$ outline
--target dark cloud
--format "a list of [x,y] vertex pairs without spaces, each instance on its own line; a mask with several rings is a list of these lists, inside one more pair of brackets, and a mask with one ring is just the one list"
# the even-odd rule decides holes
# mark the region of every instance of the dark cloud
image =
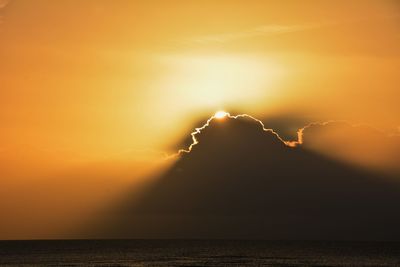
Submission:
[[301,146],[290,147],[273,131],[265,130],[260,122],[249,117],[241,117],[210,120],[207,126],[194,133],[197,144],[191,147],[190,153],[182,153],[177,162],[144,191],[140,197],[135,196],[135,201],[129,199],[112,215],[108,214],[108,235],[114,237],[157,238],[251,238],[274,239],[387,239],[400,240],[400,216],[398,212],[398,206],[400,202],[400,184],[383,175],[356,168],[310,151]]

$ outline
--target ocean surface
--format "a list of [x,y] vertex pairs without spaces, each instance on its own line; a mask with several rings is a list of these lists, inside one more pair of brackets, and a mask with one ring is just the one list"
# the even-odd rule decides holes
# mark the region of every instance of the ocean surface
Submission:
[[0,241],[0,266],[7,266],[400,266],[400,242],[371,242],[285,241],[254,241],[192,240],[55,240],[53,241]]

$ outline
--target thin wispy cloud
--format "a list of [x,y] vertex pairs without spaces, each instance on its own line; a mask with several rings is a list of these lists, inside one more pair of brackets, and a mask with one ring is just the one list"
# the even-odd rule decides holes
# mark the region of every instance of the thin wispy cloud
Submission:
[[321,25],[314,24],[294,25],[284,25],[273,24],[269,25],[264,25],[251,29],[243,31],[234,32],[208,35],[197,37],[190,40],[195,43],[207,43],[218,42],[222,43],[236,40],[264,36],[271,36],[288,33],[297,32],[301,31],[308,30],[320,27]]
[[[3,9],[9,4],[10,0],[0,0],[0,11],[1,13]],[[0,23],[1,25],[4,21],[4,17],[0,12]]]
[[317,23],[295,24],[290,25],[276,24],[263,25],[253,28],[247,30],[206,35],[192,38],[185,40],[188,42],[200,44],[215,43],[223,43],[237,40],[253,38],[258,37],[266,37],[298,32],[305,31],[327,27],[347,24],[358,23],[368,21],[375,21],[397,19],[399,18],[399,15],[395,14],[393,15],[377,16],[373,17],[363,18],[357,18],[349,19],[338,21],[328,21]]
[[0,0],[0,9],[3,9],[4,8],[9,4],[10,0]]

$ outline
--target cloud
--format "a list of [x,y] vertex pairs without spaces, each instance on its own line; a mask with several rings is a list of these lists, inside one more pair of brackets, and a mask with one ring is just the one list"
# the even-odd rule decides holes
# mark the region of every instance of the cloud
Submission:
[[10,0],[0,0],[0,9],[3,9],[4,8],[9,4]]
[[[292,53],[296,51],[311,52],[314,54],[323,52],[332,55],[332,53],[338,53],[346,55],[350,53],[355,54],[362,54],[397,55],[397,39],[394,38],[397,29],[395,21],[399,18],[399,14],[385,14],[383,15],[373,15],[366,17],[358,17],[326,20],[322,20],[318,22],[313,22],[293,24],[268,24],[260,25],[256,27],[238,31],[224,32],[187,38],[181,41],[184,45],[212,45],[223,45],[226,49],[233,48],[238,44],[247,50],[251,51],[266,52],[287,50]],[[381,39],[386,41],[384,42],[386,49],[382,49],[382,42],[377,43],[372,40]]]
[[[10,0],[0,0],[0,12],[9,4]],[[4,15],[3,17],[0,13],[0,23],[1,25],[4,21]]]
[[[366,167],[390,172],[394,171],[400,173],[400,167],[396,159],[400,157],[400,135],[396,134],[389,134],[385,132],[367,125],[357,124],[353,124],[343,121],[332,121],[311,123],[301,128],[297,132],[297,140],[284,140],[278,133],[271,129],[267,129],[262,121],[255,118],[247,114],[242,114],[234,116],[227,113],[227,118],[232,119],[246,119],[252,121],[259,126],[260,130],[274,134],[278,140],[287,146],[292,147],[300,146],[337,159]],[[180,149],[177,154],[170,155],[171,158],[189,152],[199,143],[198,138],[205,129],[214,123],[218,123],[218,119],[213,116],[202,126],[196,129],[191,134],[192,142],[187,149]]]
[[[190,153],[190,152],[193,148],[193,147],[199,143],[197,137],[197,136],[201,134],[202,131],[209,127],[212,122],[218,121],[218,118],[214,115],[208,119],[204,125],[198,128],[195,128],[194,132],[190,134],[192,138],[192,142],[187,149],[180,149],[177,154],[170,155],[173,156],[180,155],[183,153]],[[290,142],[287,142],[282,139],[278,134],[271,129],[266,129],[262,121],[257,119],[250,115],[246,114],[235,115],[235,116],[228,113],[226,113],[226,118],[233,119],[243,119],[241,118],[247,119],[254,122],[259,125],[259,126],[262,131],[271,133],[275,135],[277,139],[278,139],[283,143],[287,144],[291,146]]]
[[234,32],[217,34],[211,35],[207,35],[195,38],[190,39],[191,42],[203,44],[204,43],[223,42],[227,42],[236,40],[240,39],[251,38],[261,36],[270,36],[288,33],[302,31],[317,28],[321,26],[315,24],[293,25],[284,25],[272,24],[270,25],[264,25],[251,29],[243,31]]
[[[362,239],[385,240],[389,239],[400,240],[400,216],[397,211],[400,200],[400,181],[391,180],[384,174],[372,172],[337,161],[308,149],[303,144],[294,146],[281,139],[274,131],[266,129],[260,121],[248,115],[231,116],[221,119],[210,118],[205,125],[192,133],[193,143],[188,150],[181,153],[176,162],[139,196],[128,196],[115,212],[106,216],[110,220],[101,233],[114,237],[155,238],[240,238],[285,239],[340,239],[353,240]],[[304,130],[304,143],[309,134]],[[129,197],[136,198],[130,202]]]

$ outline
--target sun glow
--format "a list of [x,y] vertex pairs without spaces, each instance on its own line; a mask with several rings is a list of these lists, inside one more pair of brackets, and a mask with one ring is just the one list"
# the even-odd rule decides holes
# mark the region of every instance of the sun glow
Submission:
[[218,119],[222,119],[229,115],[230,114],[226,112],[221,110],[222,111],[218,111],[214,114],[214,118]]
[[163,57],[161,62],[165,64],[167,72],[158,82],[157,88],[162,88],[163,92],[168,92],[162,99],[163,103],[170,102],[171,106],[175,106],[181,110],[183,105],[187,105],[195,109],[213,109],[223,106],[231,106],[240,105],[242,108],[246,103],[254,107],[255,103],[267,95],[273,94],[273,83],[281,77],[282,73],[281,67],[270,59],[265,60],[260,58],[249,55],[213,54],[192,54],[189,53],[180,55],[171,55]]

